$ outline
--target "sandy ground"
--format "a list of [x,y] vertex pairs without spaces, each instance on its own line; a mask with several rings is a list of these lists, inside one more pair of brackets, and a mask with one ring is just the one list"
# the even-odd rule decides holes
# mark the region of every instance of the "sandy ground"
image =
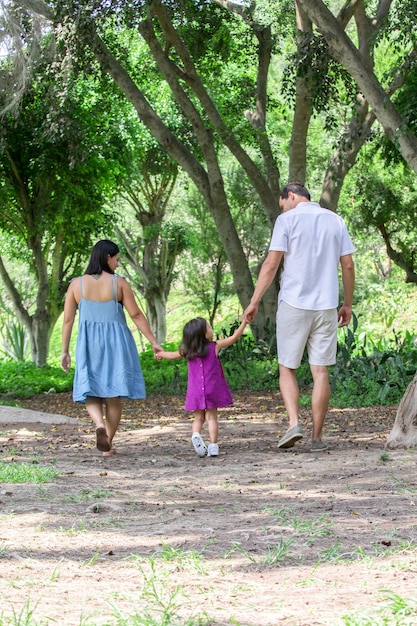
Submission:
[[[123,422],[116,441],[117,455],[106,459],[95,449],[94,432],[82,406],[72,404],[68,394],[35,397],[25,404],[32,411],[18,421],[12,408],[0,410],[0,460],[4,463],[18,462],[30,467],[55,467],[58,477],[46,483],[0,483],[0,624],[131,625],[238,625],[243,626],[377,624],[417,624],[416,602],[417,538],[417,479],[415,450],[384,451],[385,440],[394,421],[396,407],[330,411],[326,424],[329,452],[311,453],[309,449],[310,422],[307,410],[302,413],[306,436],[294,449],[279,452],[276,439],[286,430],[286,418],[279,395],[235,394],[235,406],[220,412],[220,457],[199,459],[190,445],[191,421],[183,410],[181,397],[159,397],[126,404]],[[35,421],[36,414],[69,416],[71,423],[58,423],[52,418]],[[405,602],[403,621],[397,621],[398,596]]]

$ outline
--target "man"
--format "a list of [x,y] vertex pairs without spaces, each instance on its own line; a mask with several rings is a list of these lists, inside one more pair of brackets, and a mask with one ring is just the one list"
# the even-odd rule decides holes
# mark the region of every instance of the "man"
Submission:
[[[352,254],[355,250],[343,219],[333,212],[311,201],[308,189],[297,183],[289,183],[280,191],[279,204],[282,211],[275,223],[268,254],[262,266],[251,302],[242,315],[251,324],[257,312],[260,300],[274,279],[282,258],[284,262],[278,299],[277,322],[277,342],[280,388],[289,419],[289,429],[278,442],[278,448],[290,448],[304,436],[299,421],[299,390],[296,374],[306,346],[314,385],[312,396],[312,419],[313,423],[311,451],[325,451],[328,445],[322,440],[322,430],[329,403],[330,391],[328,367],[336,362],[337,338],[337,327],[347,326],[351,320],[354,283],[354,266]],[[344,296],[343,304],[338,312],[339,287],[338,274],[339,262],[341,267]]]

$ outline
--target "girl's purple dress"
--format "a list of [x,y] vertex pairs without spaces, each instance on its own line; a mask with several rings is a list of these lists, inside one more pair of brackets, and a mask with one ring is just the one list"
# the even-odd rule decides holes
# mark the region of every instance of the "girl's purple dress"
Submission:
[[225,407],[233,404],[233,400],[230,390],[226,381],[220,360],[216,355],[216,342],[210,342],[208,353],[204,358],[198,357],[188,361],[188,383],[185,404],[185,411],[191,411]]

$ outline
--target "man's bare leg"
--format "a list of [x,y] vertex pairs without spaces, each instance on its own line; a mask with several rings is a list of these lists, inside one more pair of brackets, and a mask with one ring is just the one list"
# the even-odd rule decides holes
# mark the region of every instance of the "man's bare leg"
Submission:
[[310,367],[314,383],[312,397],[312,412],[313,426],[312,439],[319,441],[321,440],[324,421],[328,410],[330,395],[330,387],[328,373],[328,366],[310,365]]
[[299,388],[296,376],[296,370],[288,368],[280,364],[279,369],[280,374],[279,377],[279,383],[280,389],[284,402],[288,416],[289,422],[289,430],[298,424],[299,412]]

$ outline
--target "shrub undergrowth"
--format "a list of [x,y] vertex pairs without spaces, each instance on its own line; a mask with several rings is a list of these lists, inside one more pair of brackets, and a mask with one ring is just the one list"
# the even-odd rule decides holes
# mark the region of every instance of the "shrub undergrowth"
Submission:
[[[332,391],[331,406],[371,406],[381,404],[395,404],[399,402],[417,370],[417,338],[408,332],[400,333],[393,331],[391,336],[380,337],[376,342],[363,333],[358,333],[358,323],[355,317],[351,328],[340,331],[336,365],[330,368],[330,380]],[[277,360],[274,329],[269,328],[263,340],[255,341],[249,333],[242,336],[236,343],[221,351],[220,357],[230,388],[235,391],[277,391],[279,371]],[[71,391],[73,382],[73,369],[66,375],[57,364],[37,367],[30,362],[17,362],[11,359],[0,364],[0,401],[4,404],[12,404],[37,394]],[[157,361],[149,348],[140,354],[148,395],[164,394],[185,395],[187,382],[187,364],[185,359]],[[311,373],[305,357],[297,373],[304,404],[308,404],[312,385]],[[165,350],[178,350],[178,343],[164,343]],[[222,330],[222,335],[232,334],[238,324],[233,324],[230,328]]]

